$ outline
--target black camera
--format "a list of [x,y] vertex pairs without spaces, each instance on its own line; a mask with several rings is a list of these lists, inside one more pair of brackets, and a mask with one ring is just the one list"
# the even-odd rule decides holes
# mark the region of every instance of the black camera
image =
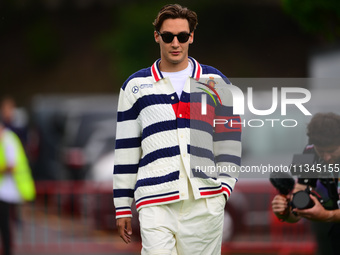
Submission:
[[290,203],[291,203],[292,208],[303,209],[308,209],[313,207],[314,206],[314,202],[313,201],[310,197],[310,193],[311,194],[317,198],[322,205],[323,203],[323,201],[321,197],[314,191],[308,186],[305,190],[297,191],[299,192],[294,193],[292,199]]
[[[306,183],[307,187],[305,190],[303,190],[296,192],[292,194],[292,198],[290,202],[290,206],[293,208],[302,209],[306,209],[311,208],[315,205],[313,201],[310,197],[310,193],[311,194],[317,198],[321,204],[323,204],[323,200],[320,195],[309,186],[309,183]],[[295,181],[289,173],[283,172],[279,172],[275,173],[271,173],[270,176],[270,181],[273,185],[279,192],[282,195],[286,196],[291,193],[294,187],[295,183]],[[313,181],[316,180],[317,179],[313,179]]]
[[[313,153],[306,153],[304,154],[295,154],[293,157],[292,163],[290,167],[290,174],[285,172],[271,173],[270,180],[273,185],[279,192],[281,194],[285,196],[292,192],[295,182],[295,181],[291,175],[298,177],[298,183],[308,186],[305,190],[299,191],[292,194],[290,205],[292,208],[303,209],[313,208],[314,203],[310,196],[311,195],[315,196],[325,209],[335,209],[337,205],[338,196],[335,182],[332,174],[325,163]],[[326,192],[316,186],[318,179],[327,192]]]

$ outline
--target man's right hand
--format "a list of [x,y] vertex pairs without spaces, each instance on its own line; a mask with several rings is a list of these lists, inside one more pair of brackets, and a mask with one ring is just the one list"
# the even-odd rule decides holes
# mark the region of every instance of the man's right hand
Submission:
[[118,232],[120,236],[124,241],[127,244],[131,242],[132,229],[131,226],[131,217],[123,217],[125,218],[120,218],[116,220],[116,224],[118,229]]
[[288,203],[290,201],[291,197],[291,195],[286,196],[280,195],[276,195],[273,200],[272,203],[272,209],[275,214],[278,218],[287,222],[294,223],[300,220],[300,217],[295,215],[290,211],[291,209]]
[[288,202],[286,197],[282,195],[276,195],[273,200],[272,203],[272,209],[275,214],[279,217],[284,215],[287,214],[288,210],[289,210],[288,206]]

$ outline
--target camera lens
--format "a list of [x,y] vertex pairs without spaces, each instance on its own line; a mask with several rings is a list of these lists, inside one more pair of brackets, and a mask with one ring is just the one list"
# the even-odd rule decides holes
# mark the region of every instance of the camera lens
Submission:
[[293,196],[292,202],[293,206],[299,209],[305,209],[313,207],[314,203],[313,202],[309,196],[309,195],[310,194],[305,191],[298,191],[300,192],[296,192]]

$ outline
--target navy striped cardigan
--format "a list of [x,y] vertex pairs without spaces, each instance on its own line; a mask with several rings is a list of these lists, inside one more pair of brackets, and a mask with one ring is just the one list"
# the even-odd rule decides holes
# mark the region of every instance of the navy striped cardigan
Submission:
[[[150,67],[134,73],[122,86],[119,97],[115,154],[113,178],[113,187],[114,203],[116,211],[116,218],[127,217],[132,217],[131,206],[134,198],[137,210],[146,206],[172,203],[188,198],[188,188],[192,188],[193,194],[196,199],[224,194],[228,200],[237,180],[237,173],[233,175],[227,174],[219,174],[213,177],[194,176],[190,161],[194,157],[204,164],[211,165],[230,165],[239,170],[241,153],[241,129],[234,129],[230,132],[219,134],[213,138],[211,133],[216,132],[211,119],[198,126],[200,130],[195,129],[199,136],[210,136],[210,142],[204,144],[204,148],[190,144],[190,109],[193,105],[193,93],[190,94],[190,83],[200,80],[206,80],[212,78],[226,78],[223,74],[215,68],[199,64],[195,59],[188,57],[193,66],[192,77],[188,77],[180,99],[178,97],[168,78],[164,78],[159,69],[159,59]],[[235,118],[232,114],[232,102],[228,102],[224,112],[225,118]],[[222,114],[215,110],[215,117]],[[209,110],[212,103],[208,100]]]

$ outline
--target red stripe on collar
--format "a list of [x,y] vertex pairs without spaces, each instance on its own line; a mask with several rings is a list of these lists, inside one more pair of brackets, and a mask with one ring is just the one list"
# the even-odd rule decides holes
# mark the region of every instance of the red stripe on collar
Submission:
[[201,70],[202,70],[200,65],[195,59],[195,61],[197,64],[197,70],[196,77],[193,77],[198,81],[200,78],[201,74]]
[[157,60],[152,66],[151,70],[152,68],[152,74],[156,82],[157,82],[161,79],[160,78],[158,74],[157,71],[158,66],[157,65]]

